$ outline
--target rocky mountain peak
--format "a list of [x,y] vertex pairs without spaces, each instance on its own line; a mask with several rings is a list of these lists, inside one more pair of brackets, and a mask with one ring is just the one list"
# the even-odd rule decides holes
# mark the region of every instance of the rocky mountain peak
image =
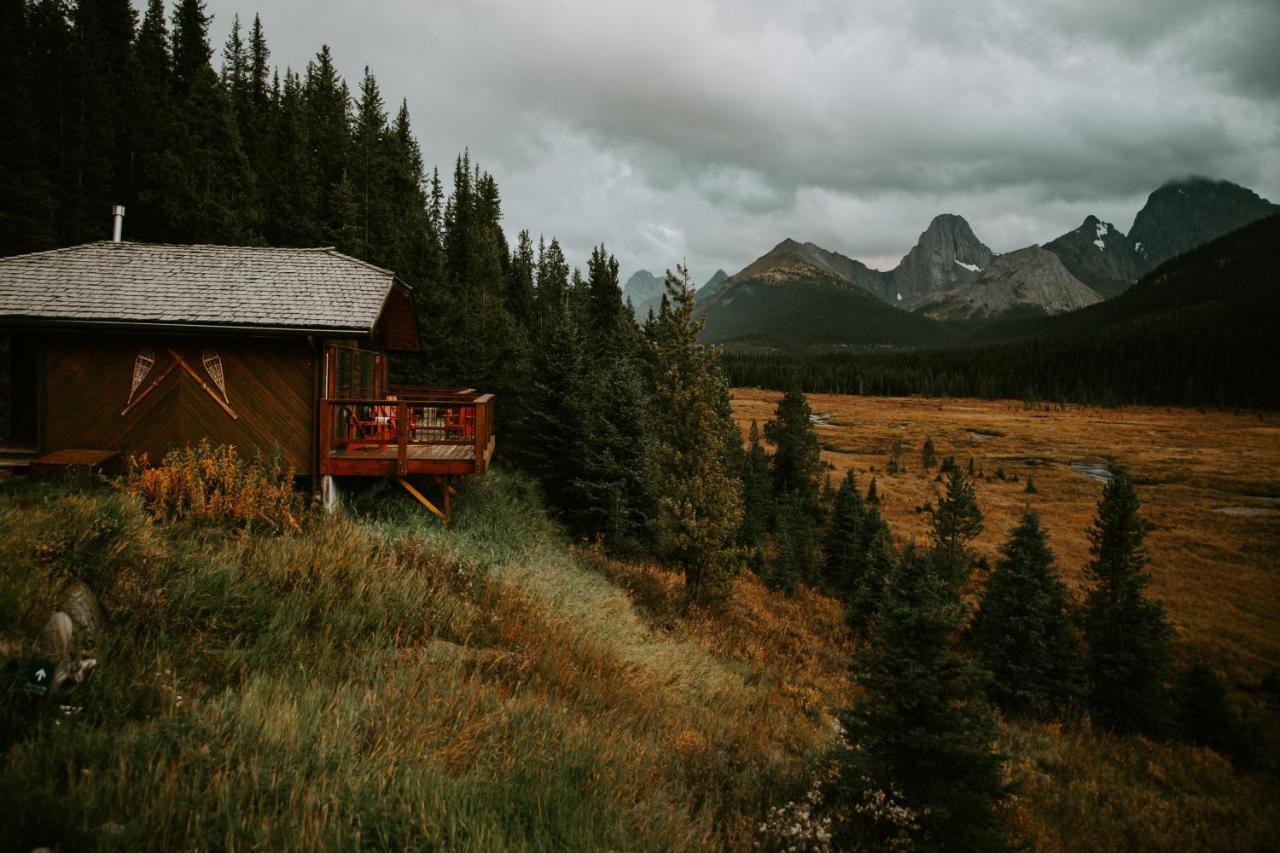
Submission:
[[981,272],[991,266],[994,256],[991,250],[977,238],[967,221],[961,216],[954,214],[942,214],[935,217],[920,237],[914,248],[905,256],[893,273],[893,284],[897,294],[904,298],[922,294],[952,289],[975,280]]
[[1144,273],[1173,257],[1279,211],[1280,207],[1259,196],[1251,190],[1229,182],[1199,177],[1193,177],[1167,183],[1150,194],[1145,205],[1136,216],[1130,237]]
[[660,277],[644,269],[639,269],[628,278],[623,288],[623,299],[630,299],[634,306],[638,306],[642,303],[660,296],[665,291],[665,277]]
[[1079,227],[1045,244],[1043,248],[1057,255],[1070,274],[1103,296],[1110,297],[1122,292],[1137,279],[1141,265],[1128,238],[1112,224],[1089,214]]

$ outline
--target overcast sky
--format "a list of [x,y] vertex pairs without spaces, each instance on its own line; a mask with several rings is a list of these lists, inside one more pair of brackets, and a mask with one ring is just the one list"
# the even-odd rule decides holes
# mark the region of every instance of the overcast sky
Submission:
[[960,213],[996,252],[1048,241],[1093,213],[1127,231],[1147,194],[1168,179],[1197,173],[1236,181],[1280,202],[1280,4],[1272,0],[1113,0],[853,2],[849,0],[642,0],[638,2],[495,0],[208,0],[216,46],[222,45],[235,12],[247,23],[260,12],[274,63],[299,69],[326,42],[353,89],[368,63],[391,107],[406,97],[426,159],[446,172],[462,147],[499,180],[509,237],[524,229],[560,238],[572,263],[583,266],[591,245],[602,241],[620,258],[624,278],[640,266],[659,272],[685,258],[699,283],[719,267],[734,272],[788,236],[891,268],[937,212]]

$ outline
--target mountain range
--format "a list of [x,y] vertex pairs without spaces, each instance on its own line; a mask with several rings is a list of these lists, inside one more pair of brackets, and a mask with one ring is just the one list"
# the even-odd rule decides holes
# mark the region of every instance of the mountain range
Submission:
[[1280,211],[1280,207],[1237,185],[1198,177],[1168,183],[1150,194],[1129,235],[1092,215],[1077,228],[1039,246],[1034,245],[1001,255],[984,245],[963,217],[950,213],[936,216],[895,269],[881,272],[839,253],[788,238],[737,273],[705,287],[699,295],[699,309],[705,318],[704,340],[739,349],[815,351],[882,346],[941,346],[984,339],[984,335],[1025,319],[1070,313],[1118,296],[1165,261],[1248,224]]
[[[639,269],[630,276],[623,287],[623,298],[631,301],[636,317],[642,320],[651,309],[656,312],[662,295],[665,291],[665,276],[658,276],[645,269]],[[697,290],[701,291],[714,286],[727,279],[729,275],[720,268]]]

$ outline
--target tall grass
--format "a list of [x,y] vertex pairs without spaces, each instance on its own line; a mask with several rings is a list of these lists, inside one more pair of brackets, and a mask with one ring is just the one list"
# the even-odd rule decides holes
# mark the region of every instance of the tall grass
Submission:
[[[476,849],[685,849],[747,845],[755,818],[771,800],[804,781],[807,760],[821,751],[828,735],[821,722],[776,703],[774,693],[702,646],[652,627],[623,593],[569,548],[520,481],[495,473],[462,496],[454,528],[447,532],[393,493],[375,494],[376,516],[326,518],[303,535],[225,535],[215,528],[153,523],[139,500],[108,490],[82,494],[18,493],[0,501],[0,529],[8,554],[31,554],[66,512],[117,513],[127,520],[101,547],[117,555],[94,578],[110,606],[98,673],[69,718],[49,708],[15,722],[0,780],[0,832],[19,847],[347,849],[351,847]],[[61,545],[58,561],[27,557],[26,586],[79,570],[89,554]],[[123,538],[149,546],[124,548]]]

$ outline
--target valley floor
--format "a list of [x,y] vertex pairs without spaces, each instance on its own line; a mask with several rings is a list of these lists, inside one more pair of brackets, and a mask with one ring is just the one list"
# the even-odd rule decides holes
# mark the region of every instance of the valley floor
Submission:
[[[1107,469],[1121,465],[1133,474],[1151,531],[1146,541],[1151,558],[1152,592],[1166,607],[1183,651],[1204,653],[1244,692],[1256,692],[1263,679],[1280,671],[1280,413],[1235,413],[1141,407],[1111,409],[1081,406],[1030,408],[1019,401],[919,398],[887,398],[813,394],[809,396],[823,453],[836,483],[851,468],[865,490],[874,475],[885,515],[899,541],[924,540],[928,516],[916,510],[938,493],[937,470],[922,470],[921,447],[931,437],[939,460],[951,455],[964,468],[971,458],[981,478],[976,491],[986,527],[974,547],[990,561],[1027,505],[1040,513],[1068,588],[1081,597],[1088,554],[1087,530],[1095,514]],[[771,417],[781,393],[741,388],[733,391],[733,410],[744,431],[753,418],[762,424]],[[894,439],[903,441],[902,474],[888,476],[886,466]],[[1027,479],[1034,478],[1035,493],[1026,492]]]

